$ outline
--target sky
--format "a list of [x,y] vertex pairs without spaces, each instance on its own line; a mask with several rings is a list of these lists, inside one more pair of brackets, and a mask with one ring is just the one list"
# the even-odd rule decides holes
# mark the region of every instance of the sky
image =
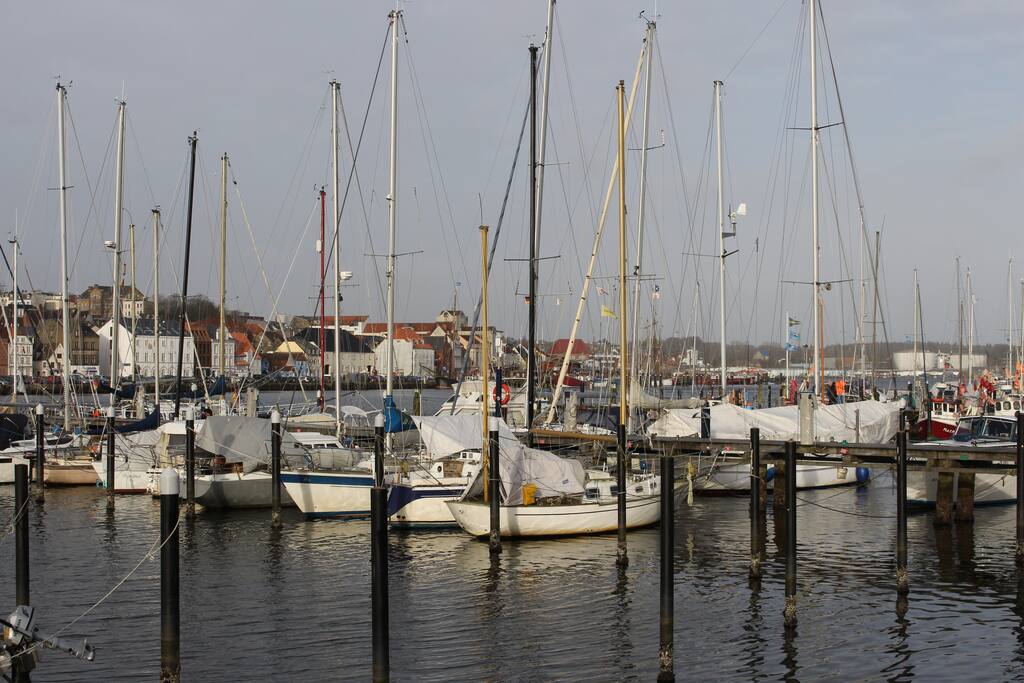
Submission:
[[[387,245],[390,46],[387,41],[389,2],[16,2],[5,0],[0,58],[6,66],[0,137],[0,230],[20,234],[21,276],[42,290],[60,287],[55,81],[68,84],[69,249],[72,292],[112,279],[112,265],[102,242],[113,238],[115,102],[126,100],[125,223],[136,222],[137,284],[149,294],[153,287],[151,207],[162,207],[160,286],[163,294],[178,290],[183,251],[188,135],[199,132],[190,292],[218,296],[220,155],[230,155],[228,306],[258,314],[313,314],[318,286],[319,187],[329,186],[330,120],[328,81],[338,79],[347,129],[342,131],[342,189],[350,188],[340,222],[341,263],[354,276],[343,289],[343,312],[384,319],[381,277]],[[648,17],[658,19],[651,84],[640,335],[656,315],[659,335],[718,337],[718,282],[712,81],[723,80],[724,204],[748,206],[727,243],[727,334],[728,340],[781,341],[785,314],[802,320],[804,340],[810,339],[810,287],[811,273],[808,21],[801,0],[636,3],[560,0],[556,5],[541,236],[539,337],[550,339],[569,335],[615,154],[615,85],[622,78],[631,89]],[[854,177],[860,182],[867,236],[880,232],[882,302],[889,339],[902,341],[914,333],[914,269],[919,273],[925,339],[954,340],[957,332],[956,257],[971,272],[977,340],[988,343],[1019,336],[1024,252],[1020,248],[1018,198],[1024,142],[1019,82],[1024,5],[1013,1],[869,0],[853,3],[822,0],[819,46],[820,205],[821,279],[836,282],[823,296],[826,343],[855,340],[862,297],[870,306]],[[545,40],[546,1],[415,0],[404,3],[398,70],[398,200],[396,318],[428,321],[453,303],[470,312],[480,291],[480,222],[494,235],[528,98],[528,45]],[[512,335],[525,335],[528,240],[527,132],[507,203],[490,279],[491,322]],[[613,195],[579,335],[586,340],[614,336],[616,320],[599,316],[602,304],[616,312],[618,194]],[[628,267],[636,267],[643,83],[627,137]],[[348,137],[360,143],[355,177]]]

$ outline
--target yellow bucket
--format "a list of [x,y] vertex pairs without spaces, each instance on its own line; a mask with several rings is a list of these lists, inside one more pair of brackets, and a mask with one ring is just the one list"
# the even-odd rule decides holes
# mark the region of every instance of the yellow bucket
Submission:
[[535,504],[536,501],[537,485],[533,483],[528,483],[523,485],[522,490],[523,505],[527,506]]

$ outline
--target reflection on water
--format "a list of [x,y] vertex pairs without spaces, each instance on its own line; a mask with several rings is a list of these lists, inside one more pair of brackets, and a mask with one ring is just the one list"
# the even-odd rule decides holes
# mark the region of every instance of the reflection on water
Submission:
[[[930,514],[913,515],[908,519],[910,594],[901,606],[895,591],[895,524],[891,486],[878,482],[866,490],[802,492],[800,498],[830,507],[799,506],[798,630],[788,634],[782,625],[784,588],[783,515],[768,511],[762,580],[749,581],[749,508],[744,498],[698,498],[693,506],[680,506],[676,522],[676,670],[681,680],[790,679],[812,680],[1003,679],[1019,677],[1024,660],[1024,578],[1014,565],[1014,508],[977,508],[975,524],[933,528]],[[657,673],[659,557],[657,528],[629,534],[629,569],[616,570],[616,536],[503,543],[503,553],[493,558],[485,544],[456,531],[390,533],[391,663],[396,680],[652,680]],[[195,520],[181,525],[183,672],[186,680],[240,680],[268,676],[286,680],[367,680],[370,668],[370,548],[367,522],[306,521],[294,510],[283,511],[283,528],[272,529],[269,510],[225,512],[200,509]],[[86,610],[141,560],[158,536],[159,503],[145,496],[121,496],[109,515],[101,489],[49,489],[45,506],[31,510],[32,592],[42,632],[55,630]],[[48,652],[33,681],[153,679],[159,662],[159,562],[147,560],[119,590],[66,633],[88,637],[99,649],[94,663]],[[13,568],[13,535],[0,539],[0,567]],[[0,488],[0,520],[13,513],[13,491]],[[13,606],[14,584],[7,580],[2,605]]]

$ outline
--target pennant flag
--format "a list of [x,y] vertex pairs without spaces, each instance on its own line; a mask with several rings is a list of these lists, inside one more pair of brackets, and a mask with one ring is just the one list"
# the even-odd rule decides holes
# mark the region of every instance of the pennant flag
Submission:
[[606,295],[609,293],[608,292],[605,288],[598,286],[597,291],[599,295]]
[[797,348],[794,344],[790,343],[786,343],[784,349],[789,352],[795,351],[798,349]]
[[790,342],[798,342],[800,339],[800,334],[795,328],[790,328],[788,336]]
[[653,289],[652,295],[652,299],[656,299],[654,300],[660,299],[660,287],[661,286],[655,285]]
[[601,317],[604,318],[604,317],[616,319],[618,318],[617,314],[611,309],[606,306],[602,305],[601,308]]
[[800,321],[794,318],[790,317],[788,319],[788,325],[789,327],[793,327],[800,324]]

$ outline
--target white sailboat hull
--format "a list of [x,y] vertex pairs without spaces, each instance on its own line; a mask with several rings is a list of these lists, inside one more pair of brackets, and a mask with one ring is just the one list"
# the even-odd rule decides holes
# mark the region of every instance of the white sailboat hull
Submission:
[[[234,509],[239,508],[258,508],[271,507],[273,503],[273,483],[271,474],[263,471],[244,473],[227,473],[198,476],[195,480],[195,502],[205,507]],[[281,485],[281,506],[294,506],[286,487]],[[184,498],[187,494],[187,488],[182,486],[180,495]]]
[[[867,468],[856,468],[838,467],[833,464],[814,465],[810,464],[797,464],[797,489],[801,490],[851,485],[861,483],[867,480],[869,475]],[[750,465],[745,463],[727,464],[713,466],[710,472],[698,472],[693,483],[694,492],[707,494],[722,493],[750,492]],[[774,479],[768,482],[769,489],[773,486]],[[769,473],[774,469],[769,465]]]
[[364,517],[370,514],[370,492],[374,483],[374,478],[371,472],[314,472],[284,471],[281,476],[283,484],[295,505],[308,517]]
[[388,504],[389,520],[392,525],[414,527],[429,526],[433,527],[444,526],[455,527],[457,523],[448,506],[448,502],[457,500],[465,492],[466,484],[437,485],[393,484],[389,487]]
[[0,456],[0,484],[13,484],[15,480],[15,465],[23,464],[28,466],[29,460],[23,457],[11,455],[7,456]]
[[[617,501],[560,505],[500,506],[501,537],[537,537],[604,533],[617,530]],[[488,535],[490,530],[490,515],[489,506],[481,502],[451,501],[447,505],[456,522],[466,531],[476,537]],[[649,497],[626,499],[627,528],[634,529],[655,524],[660,520],[661,499],[659,494]]]
[[[975,505],[1007,503],[1015,503],[1017,479],[1014,475],[977,473],[975,480]],[[913,505],[934,505],[937,497],[938,472],[910,471],[907,475],[907,503]],[[958,473],[954,473],[954,492],[958,483]]]
[[[140,462],[135,459],[115,456],[114,492],[126,494],[143,494],[148,492],[150,483],[150,476],[149,471],[153,465],[148,462]],[[105,455],[100,459],[92,462],[93,469],[102,487],[107,487],[107,459],[110,457]]]

